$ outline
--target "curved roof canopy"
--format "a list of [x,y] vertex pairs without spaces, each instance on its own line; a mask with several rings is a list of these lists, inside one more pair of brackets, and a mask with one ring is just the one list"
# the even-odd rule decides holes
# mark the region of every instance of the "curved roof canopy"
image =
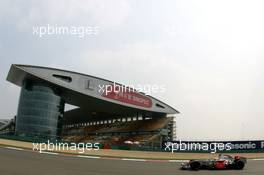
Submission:
[[7,80],[19,86],[21,86],[24,79],[29,79],[42,81],[60,90],[62,98],[64,99],[66,103],[81,107],[65,113],[65,117],[68,118],[73,115],[77,118],[79,116],[81,121],[82,116],[88,113],[95,117],[97,116],[109,118],[118,115],[125,115],[142,114],[152,116],[157,116],[163,114],[177,114],[179,112],[170,106],[152,97],[139,92],[134,89],[125,86],[111,81],[96,77],[75,72],[52,68],[28,65],[21,65],[13,64],[10,69],[7,78]]

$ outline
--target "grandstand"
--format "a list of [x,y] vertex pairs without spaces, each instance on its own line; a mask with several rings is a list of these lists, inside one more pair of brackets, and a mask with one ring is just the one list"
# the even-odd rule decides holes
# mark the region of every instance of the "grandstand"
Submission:
[[[169,132],[168,127],[171,124],[172,118],[164,116],[163,117],[159,117],[152,119],[142,119],[133,121],[125,119],[117,119],[100,122],[91,122],[83,123],[73,127],[65,125],[63,129],[63,139],[70,141],[74,141],[91,142],[97,140],[94,138],[101,138],[99,143],[118,144],[122,144],[126,142],[131,143],[137,142],[137,144],[154,141],[160,141],[164,136],[168,136],[163,139],[173,139],[171,135],[170,137],[167,132]],[[165,131],[165,133],[161,134]]]
[[0,134],[13,134],[14,132],[14,119],[9,120],[5,119],[1,119],[0,122]]
[[[138,145],[142,143],[152,143],[156,142],[160,144],[162,140],[175,138],[175,114],[180,113],[167,104],[157,99],[129,87],[111,81],[96,77],[75,72],[58,69],[37,66],[25,65],[17,65],[13,64],[10,69],[7,78],[7,80],[21,87],[21,91],[17,114],[10,124],[8,130],[13,129],[13,133],[17,136],[33,136],[34,138],[61,139],[77,142],[97,142],[109,144],[117,144],[132,143]],[[65,104],[75,105],[77,108],[65,112]],[[102,87],[107,87],[102,90]]]
[[7,124],[8,122],[8,120],[0,119],[0,127]]

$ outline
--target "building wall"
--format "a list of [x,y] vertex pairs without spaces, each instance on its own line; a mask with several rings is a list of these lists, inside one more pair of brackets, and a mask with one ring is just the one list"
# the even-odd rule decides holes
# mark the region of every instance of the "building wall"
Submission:
[[50,138],[52,137],[56,137],[57,135],[58,121],[64,110],[64,105],[63,101],[56,90],[44,83],[34,82],[29,80],[25,80],[21,89],[21,92],[16,121],[15,133],[19,135],[37,135]]

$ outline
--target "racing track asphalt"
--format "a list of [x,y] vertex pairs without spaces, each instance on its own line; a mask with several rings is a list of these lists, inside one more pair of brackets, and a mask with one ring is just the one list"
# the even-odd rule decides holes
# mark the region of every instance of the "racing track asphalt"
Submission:
[[141,162],[121,160],[101,159],[91,159],[67,156],[60,155],[56,155],[40,154],[36,152],[26,151],[12,150],[4,148],[0,148],[0,174],[3,175],[178,175],[176,174],[183,175],[187,174],[204,175],[211,174],[224,175],[228,174],[233,175],[264,175],[264,161],[249,160],[244,170],[216,170],[184,171],[179,169],[181,163],[177,163],[151,162]]

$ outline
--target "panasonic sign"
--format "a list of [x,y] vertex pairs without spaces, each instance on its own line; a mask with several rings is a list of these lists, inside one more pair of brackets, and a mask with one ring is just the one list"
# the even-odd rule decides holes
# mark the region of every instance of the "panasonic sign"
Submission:
[[231,142],[231,149],[234,150],[243,150],[256,149],[256,144],[254,143],[249,142],[247,143],[238,143],[232,144]]

